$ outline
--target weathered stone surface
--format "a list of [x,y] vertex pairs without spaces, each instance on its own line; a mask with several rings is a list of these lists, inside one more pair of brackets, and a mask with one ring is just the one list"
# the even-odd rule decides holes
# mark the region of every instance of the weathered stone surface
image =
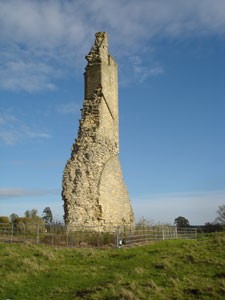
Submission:
[[134,217],[127,190],[123,180],[122,173],[118,156],[119,150],[118,127],[118,90],[117,65],[113,58],[108,54],[108,46],[107,33],[103,32],[98,32],[93,46],[86,58],[88,62],[84,75],[85,79],[85,98],[78,132],[78,136],[72,148],[71,158],[68,160],[64,170],[62,196],[64,201],[65,221],[67,225],[83,226],[85,225],[92,226],[99,225],[106,230],[111,226],[115,226],[134,223]]

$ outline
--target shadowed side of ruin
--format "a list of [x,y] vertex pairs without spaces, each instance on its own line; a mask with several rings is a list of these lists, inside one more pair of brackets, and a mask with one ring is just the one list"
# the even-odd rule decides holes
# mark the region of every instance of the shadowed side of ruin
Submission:
[[77,138],[72,148],[71,158],[68,160],[64,170],[62,196],[64,201],[65,221],[67,225],[84,226],[93,226],[98,225],[102,226],[106,229],[110,226],[115,226],[134,223],[134,216],[126,187],[124,183],[118,155],[119,151],[118,122],[118,90],[117,65],[113,58],[108,54],[108,41],[106,32],[98,32],[96,36],[94,45],[86,57],[88,63],[84,74],[85,82],[85,96]]

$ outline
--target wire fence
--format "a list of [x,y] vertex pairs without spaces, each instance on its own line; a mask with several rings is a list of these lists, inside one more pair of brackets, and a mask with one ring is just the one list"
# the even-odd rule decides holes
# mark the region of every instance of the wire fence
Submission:
[[141,244],[149,243],[153,241],[165,240],[178,239],[193,239],[197,238],[197,228],[179,228],[175,226],[148,226],[144,227],[138,227],[134,229],[121,228],[117,228],[117,247],[124,246],[131,246]]
[[42,244],[55,246],[76,247],[90,247],[105,248],[114,247],[118,248],[123,247],[127,247],[135,245],[149,243],[154,241],[174,239],[193,239],[197,238],[197,228],[180,228],[173,226],[139,226],[135,227],[131,226],[123,226],[113,227],[106,232],[99,226],[78,227],[72,226],[66,226],[63,224],[53,224],[49,225],[37,224],[26,224],[22,223],[18,224],[8,223],[0,223],[0,243],[21,243]]

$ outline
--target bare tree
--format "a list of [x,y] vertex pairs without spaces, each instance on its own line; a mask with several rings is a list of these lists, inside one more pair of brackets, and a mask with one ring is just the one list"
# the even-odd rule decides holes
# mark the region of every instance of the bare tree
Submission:
[[221,205],[220,205],[217,211],[217,215],[218,215],[214,222],[217,223],[225,225],[225,204]]

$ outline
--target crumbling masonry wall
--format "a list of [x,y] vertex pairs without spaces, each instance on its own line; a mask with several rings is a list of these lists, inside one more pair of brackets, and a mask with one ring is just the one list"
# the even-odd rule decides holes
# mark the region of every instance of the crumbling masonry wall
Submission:
[[111,226],[115,226],[134,223],[134,217],[128,193],[122,177],[122,173],[118,156],[119,152],[118,121],[118,90],[117,65],[113,58],[108,54],[108,44],[107,33],[100,32],[95,35],[96,37],[94,45],[86,58],[88,62],[84,75],[85,79],[85,96],[77,138],[72,148],[71,158],[68,160],[64,170],[62,196],[64,201],[65,221],[67,225],[84,226],[92,226],[99,225],[106,230]]

